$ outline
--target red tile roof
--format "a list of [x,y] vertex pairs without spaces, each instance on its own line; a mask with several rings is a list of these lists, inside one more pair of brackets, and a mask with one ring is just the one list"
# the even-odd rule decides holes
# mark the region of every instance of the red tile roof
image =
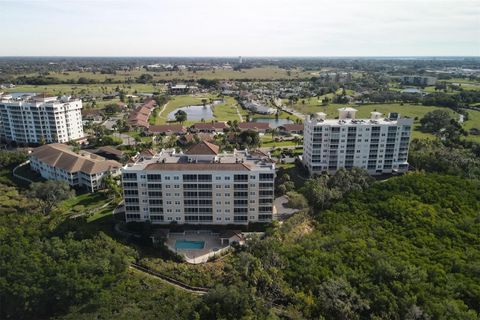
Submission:
[[182,133],[186,131],[184,127],[180,124],[167,124],[163,125],[151,125],[149,128],[149,132],[152,133],[170,133],[168,132],[175,133]]
[[217,155],[219,152],[220,147],[219,146],[206,141],[202,141],[199,143],[194,145],[188,149],[185,153],[185,154],[194,155]]
[[302,124],[285,124],[278,127],[286,130],[287,131],[303,131],[304,129],[304,125]]
[[214,122],[212,123],[196,123],[191,126],[194,128],[200,130],[206,130],[204,129],[212,130],[216,130],[220,129],[222,130],[228,127],[225,122]]
[[238,124],[238,127],[242,130],[266,130],[270,128],[270,124],[267,122],[242,122]]

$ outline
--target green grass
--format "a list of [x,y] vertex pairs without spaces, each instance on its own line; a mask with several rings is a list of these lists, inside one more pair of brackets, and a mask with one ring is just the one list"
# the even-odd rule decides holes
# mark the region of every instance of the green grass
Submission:
[[162,92],[166,90],[164,85],[155,86],[151,84],[138,84],[90,84],[86,85],[74,84],[41,85],[19,85],[12,89],[4,90],[7,92],[44,92],[55,95],[70,94],[89,94],[93,95],[106,94],[113,94],[118,86],[120,90],[124,90],[127,94],[144,93]]
[[87,193],[81,194],[61,202],[58,206],[61,212],[67,213],[71,211],[75,211],[79,213],[87,211],[101,206],[108,202],[108,198],[106,196],[103,192],[97,192],[93,193]]
[[[209,103],[211,99],[219,99],[216,95],[209,94],[203,95],[181,95],[172,97],[164,111],[159,114],[161,107],[157,109],[157,115],[151,118],[151,123],[158,124],[162,124],[167,123],[168,114],[173,111],[179,108],[192,105],[202,105],[202,99],[207,99],[207,103]],[[225,103],[219,104],[213,107],[214,120],[219,121],[231,121],[235,120],[240,121],[235,107],[237,107],[241,115],[245,118],[247,112],[240,107],[234,98],[230,97],[225,97]],[[183,125],[190,125],[200,121],[187,120]],[[210,119],[205,121],[211,121]]]
[[152,137],[150,136],[141,136],[141,134],[139,132],[135,131],[128,131],[123,133],[126,134],[130,136],[134,139],[138,137],[140,140],[140,142],[145,143],[152,142]]
[[89,223],[96,222],[94,221],[99,221],[103,218],[107,217],[111,215],[113,216],[113,210],[115,209],[116,205],[117,204],[112,203],[104,208],[88,216],[87,221]]
[[[395,103],[391,104],[378,104],[358,105],[352,106],[359,111],[357,113],[357,118],[369,118],[372,111],[377,111],[386,115],[390,112],[398,112],[403,116],[407,116],[414,119],[414,129],[412,135],[413,138],[433,138],[434,136],[430,134],[421,132],[419,131],[420,119],[428,112],[438,109],[443,109],[453,113],[450,108],[431,106],[427,106],[412,104],[404,104]],[[294,105],[293,108],[301,112],[306,114],[319,112],[323,112],[327,114],[327,118],[333,119],[333,118],[338,117],[338,109],[346,106],[347,105],[334,104],[330,104],[327,106],[322,106],[316,102],[317,98],[311,98],[306,100],[307,103]]]
[[[293,141],[276,141],[272,140],[272,138],[271,134],[264,134],[261,138],[262,143],[261,147],[278,147],[295,146],[295,142]],[[279,138],[279,136],[275,136],[275,138]]]
[[[142,74],[149,74],[153,76],[154,81],[183,80],[214,79],[220,80],[229,79],[234,80],[238,79],[263,80],[294,79],[299,79],[310,78],[315,70],[306,71],[299,69],[293,69],[288,71],[274,66],[259,67],[237,71],[226,69],[217,70],[187,71],[163,71],[159,72],[142,70],[123,71],[119,71],[115,74],[103,74],[99,73],[74,71],[68,72],[50,72],[49,76],[57,78],[63,81],[75,81],[82,77],[103,82],[109,78],[117,82],[122,82],[133,81]],[[38,73],[32,73],[30,74],[20,74],[15,76],[38,76]]]
[[[469,120],[465,121],[464,126],[465,130],[469,131],[470,129],[475,128],[480,129],[480,111],[478,111],[467,109],[469,110],[465,110],[468,112]],[[474,141],[480,143],[480,136],[470,135],[468,135],[466,139],[472,141]]]

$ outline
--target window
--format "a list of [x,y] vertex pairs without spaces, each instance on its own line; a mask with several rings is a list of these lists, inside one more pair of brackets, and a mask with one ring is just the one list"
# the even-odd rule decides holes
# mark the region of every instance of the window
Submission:
[[221,178],[220,176],[219,176],[218,176],[215,178],[217,181],[222,179]]
[[137,174],[135,173],[124,173],[123,176],[123,180],[137,180]]
[[150,181],[161,181],[161,175],[159,174],[148,174],[147,176],[147,180]]
[[170,178],[171,177],[167,176],[166,175],[165,180],[170,180]]

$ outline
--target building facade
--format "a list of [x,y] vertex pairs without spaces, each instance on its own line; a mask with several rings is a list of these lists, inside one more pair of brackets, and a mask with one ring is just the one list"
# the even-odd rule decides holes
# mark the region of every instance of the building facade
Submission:
[[230,154],[219,154],[219,146],[206,142],[201,142],[183,153],[177,153],[173,150],[163,150],[152,158],[127,165],[122,171],[122,178],[125,203],[126,221],[150,221],[157,224],[246,224],[250,222],[272,222],[274,193],[275,165],[268,158],[252,154],[247,151],[235,151]]
[[100,156],[85,151],[78,153],[73,152],[68,145],[60,144],[49,144],[34,149],[29,156],[31,169],[39,173],[44,178],[48,180],[59,180],[67,182],[71,187],[83,187],[91,193],[104,187],[102,181],[105,176],[110,174],[113,176],[120,174],[122,165],[116,161],[112,160],[108,160]]
[[83,101],[66,97],[61,98],[30,95],[14,98],[9,95],[0,97],[0,138],[6,142],[14,141],[18,143],[45,143],[58,142],[62,143],[82,138],[84,137],[81,110]]
[[401,76],[400,79],[402,83],[407,84],[421,86],[431,86],[436,84],[438,78],[427,76],[408,75],[410,76]]
[[409,166],[407,160],[411,133],[413,122],[410,118],[400,118],[398,114],[392,113],[385,117],[380,113],[372,111],[370,119],[355,119],[357,110],[353,108],[340,108],[339,113],[339,119],[327,120],[325,113],[318,113],[314,116],[307,117],[304,126],[304,146],[303,163],[312,175],[324,172],[332,173],[341,168],[349,168],[358,167],[367,170],[371,175],[396,172],[406,172]]

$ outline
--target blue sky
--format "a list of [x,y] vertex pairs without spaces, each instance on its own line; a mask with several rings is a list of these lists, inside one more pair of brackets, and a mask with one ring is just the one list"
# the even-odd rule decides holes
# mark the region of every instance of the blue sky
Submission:
[[60,56],[354,56],[480,55],[480,0],[249,0],[91,0],[40,0],[30,1],[20,0],[10,1],[0,0],[0,22],[1,34],[0,56],[18,55],[27,56],[37,55]]

